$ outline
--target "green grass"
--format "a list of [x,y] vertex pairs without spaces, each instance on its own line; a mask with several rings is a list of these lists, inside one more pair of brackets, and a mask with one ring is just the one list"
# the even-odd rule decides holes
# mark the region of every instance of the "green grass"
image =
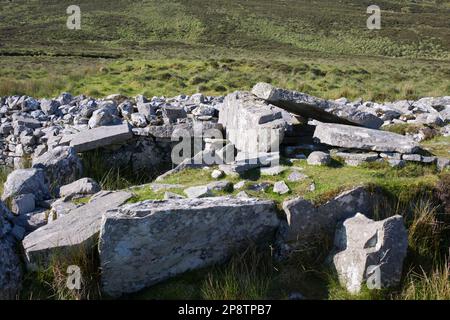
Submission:
[[428,151],[437,156],[448,158],[450,157],[450,136],[448,137],[440,136],[427,141],[422,142],[423,147]]
[[11,172],[11,169],[5,166],[0,166],[0,195],[4,194],[3,193],[4,183],[6,182],[8,174]]
[[6,12],[0,22],[0,95],[25,94],[40,97],[57,95],[62,91],[99,97],[113,93],[175,96],[181,93],[200,92],[217,95],[250,88],[258,81],[271,82],[275,85],[306,92],[326,98],[363,98],[377,101],[445,95],[450,91],[450,41],[448,19],[450,9],[448,5],[434,1],[412,3],[396,0],[385,0],[378,3],[382,9],[382,30],[369,32],[366,27],[368,1],[347,0],[338,2],[331,0],[313,2],[304,0],[238,0],[231,2],[223,0],[208,1],[205,9],[206,0],[165,1],[145,0],[137,2],[129,0],[110,1],[102,0],[78,2],[82,13],[82,29],[78,31],[67,30],[65,10],[71,1],[8,1],[2,0],[0,10]]

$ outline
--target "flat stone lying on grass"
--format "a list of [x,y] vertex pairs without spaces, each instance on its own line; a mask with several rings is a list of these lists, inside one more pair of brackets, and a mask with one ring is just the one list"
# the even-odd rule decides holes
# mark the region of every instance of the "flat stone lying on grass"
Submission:
[[291,191],[290,190],[286,183],[283,181],[279,181],[274,184],[273,191],[275,193],[282,195],[287,193]]
[[231,182],[227,181],[218,181],[216,182],[212,182],[207,185],[208,188],[213,191],[219,191],[232,192],[233,190],[233,185]]
[[248,247],[249,241],[260,245],[267,244],[271,239],[279,223],[273,201],[225,197],[215,198],[171,200],[167,201],[146,201],[126,206],[116,210],[111,210],[106,213],[102,223],[99,246],[102,275],[102,288],[105,293],[113,297],[137,291],[187,271],[198,269],[226,261],[235,253]]
[[419,150],[419,145],[409,137],[390,132],[352,126],[339,124],[319,123],[316,127],[314,134],[314,138],[324,144],[345,148],[384,152],[413,153]]
[[329,165],[331,162],[331,158],[329,154],[324,152],[319,151],[315,151],[310,154],[307,159],[307,163],[310,165]]
[[281,166],[277,165],[279,166],[274,166],[262,168],[260,170],[261,175],[264,176],[275,176],[280,174],[287,170],[287,167]]
[[22,243],[26,254],[27,262],[30,266],[36,265],[47,265],[51,256],[66,252],[66,250],[80,250],[80,248],[89,248],[94,242],[96,236],[100,229],[102,214],[108,210],[117,208],[133,196],[131,193],[121,191],[117,192],[100,192],[93,197],[90,202],[81,207],[74,210],[68,214],[40,228],[26,236]]
[[111,145],[115,144],[119,144],[124,142],[132,138],[133,134],[131,129],[129,125],[127,123],[119,125],[98,127],[93,129],[83,131],[74,135],[71,140],[70,144],[75,150],[78,153],[84,152]]
[[283,209],[286,215],[286,221],[283,222],[278,233],[278,253],[281,258],[288,256],[295,250],[302,250],[332,239],[337,223],[342,220],[352,216],[357,212],[361,212],[367,215],[371,216],[378,200],[378,196],[370,192],[364,187],[358,187],[344,192],[317,208],[311,201],[299,198],[288,200],[283,203]]
[[290,182],[297,182],[308,178],[309,177],[305,174],[298,172],[300,171],[294,170],[289,174],[289,175],[287,179]]
[[408,235],[402,217],[398,215],[394,216],[382,221],[374,221],[359,213],[353,217],[348,219],[337,229],[334,244],[337,252],[333,257],[333,264],[339,277],[340,282],[350,292],[354,294],[359,293],[363,284],[367,282],[369,288],[382,289],[399,285],[402,274],[403,262],[407,254],[408,242]]
[[247,181],[242,180],[244,181],[240,181],[235,184],[234,184],[233,188],[235,189],[233,190],[238,190],[243,188],[245,186],[246,182]]
[[376,161],[380,159],[378,153],[370,152],[372,153],[358,153],[342,152],[339,152],[335,153],[336,156],[343,159],[347,165],[352,166],[358,166],[366,162],[372,162]]
[[195,187],[190,187],[184,190],[184,192],[187,196],[187,197],[192,199],[195,198],[200,198],[212,196],[212,194],[211,189],[207,186],[193,186]]

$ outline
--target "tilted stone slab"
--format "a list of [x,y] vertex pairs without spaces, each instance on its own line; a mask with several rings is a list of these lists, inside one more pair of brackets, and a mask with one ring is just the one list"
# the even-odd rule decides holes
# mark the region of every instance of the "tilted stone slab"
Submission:
[[278,147],[280,145],[275,141],[283,142],[284,134],[288,127],[288,123],[283,118],[283,110],[277,107],[272,105],[248,92],[240,92],[238,91],[226,96],[220,110],[219,117],[219,121],[227,131],[227,139],[233,143],[238,150],[253,153],[262,152],[277,151],[279,150],[272,150],[274,145]]
[[109,295],[114,296],[137,291],[187,271],[201,268],[226,261],[231,255],[247,246],[250,241],[261,245],[270,241],[279,224],[274,203],[270,201],[254,199],[239,199],[227,197],[191,199],[173,199],[165,201],[147,201],[125,206],[119,209],[108,211],[104,216],[101,229],[99,246],[102,274],[102,290]]
[[52,254],[59,254],[71,249],[77,249],[81,247],[88,247],[94,244],[94,240],[99,231],[103,213],[108,210],[117,208],[133,196],[131,193],[121,191],[119,192],[101,192],[95,195],[90,202],[78,208],[29,234],[23,241],[23,244],[28,262],[31,266],[36,265],[46,265],[49,259]]
[[338,147],[386,152],[413,153],[419,149],[419,145],[409,137],[398,134],[385,131],[371,129],[339,124],[319,123],[316,127],[314,138],[321,142],[320,143]]
[[85,152],[109,145],[122,143],[132,138],[133,134],[131,128],[126,122],[125,124],[110,126],[103,126],[88,130],[83,131],[74,135],[70,141],[70,145],[74,148],[77,153]]
[[306,118],[310,118],[325,122],[337,123],[355,125],[359,125],[371,128],[378,128],[383,124],[383,120],[370,113],[360,111],[355,108],[351,108],[346,106],[342,106],[334,102],[319,98],[300,92],[278,88],[266,83],[258,83],[252,88],[252,93],[260,98],[264,99],[272,104],[289,112]]

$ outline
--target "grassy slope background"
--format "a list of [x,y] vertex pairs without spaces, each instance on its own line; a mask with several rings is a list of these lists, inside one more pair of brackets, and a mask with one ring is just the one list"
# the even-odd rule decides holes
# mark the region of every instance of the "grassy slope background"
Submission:
[[174,95],[199,91],[209,94],[222,94],[236,90],[248,89],[258,81],[267,81],[282,86],[329,98],[347,97],[352,98],[361,97],[378,101],[434,95],[444,95],[450,93],[450,5],[445,1],[416,1],[386,0],[377,2],[382,9],[382,30],[370,32],[366,27],[368,1],[344,0],[301,1],[293,0],[210,0],[128,1],[78,0],[82,15],[82,30],[74,31],[66,29],[66,8],[72,2],[55,0],[7,1],[2,0],[0,8],[0,95],[17,93],[38,96],[56,95],[63,91],[101,96],[113,93],[159,95]]
[[[99,97],[114,93],[174,96],[181,93],[225,94],[235,90],[250,89],[258,80],[328,98],[340,97],[373,99],[378,101],[450,94],[450,3],[446,1],[427,1],[381,0],[376,2],[382,9],[382,30],[369,32],[366,27],[366,8],[372,1],[360,0],[329,0],[315,1],[293,0],[194,0],[136,1],[78,0],[82,13],[82,31],[66,30],[66,9],[73,1],[50,0],[0,1],[0,95],[25,94],[40,97],[57,95],[62,91]],[[303,292],[310,298],[349,299],[361,298],[428,299],[450,299],[450,289],[446,257],[448,246],[448,222],[443,222],[431,199],[416,198],[422,189],[431,193],[438,178],[448,186],[448,175],[439,178],[434,167],[411,166],[399,171],[384,167],[370,168],[313,168],[301,163],[316,185],[317,191],[308,193],[309,181],[292,186],[292,196],[301,194],[319,201],[356,182],[380,185],[395,196],[394,207],[381,213],[388,215],[400,213],[405,216],[410,232],[410,249],[401,286],[392,292],[364,292],[358,296],[349,296],[326,269],[301,259],[291,265],[273,266],[270,257],[256,256],[252,250],[232,260],[225,266],[184,275],[138,294],[137,298],[287,298],[290,292]],[[98,279],[90,279],[95,288],[91,291],[74,295],[65,291],[64,265],[55,264],[52,268],[36,275],[30,273],[30,292],[22,292],[21,297],[72,299],[96,297]],[[208,181],[209,173],[187,171],[174,176],[166,182],[190,184]],[[107,189],[129,186],[120,175],[99,173],[95,177]],[[447,140],[431,140],[427,144],[436,154],[448,155]],[[87,274],[98,277],[97,263],[82,254],[80,259]],[[136,190],[136,200],[163,197],[146,188]],[[282,202],[281,197],[270,194],[252,194]],[[8,172],[0,167],[0,181],[5,181]]]

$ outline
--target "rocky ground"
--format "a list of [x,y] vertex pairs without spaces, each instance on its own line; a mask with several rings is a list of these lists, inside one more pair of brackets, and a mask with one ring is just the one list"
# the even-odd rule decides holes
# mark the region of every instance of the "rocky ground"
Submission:
[[[368,101],[328,100],[259,83],[249,92],[236,92],[223,97],[210,97],[199,94],[169,98],[113,95],[99,99],[65,93],[54,99],[36,99],[25,96],[0,97],[0,163],[9,173],[3,187],[0,221],[0,298],[15,298],[23,289],[23,279],[33,270],[44,269],[79,252],[86,252],[97,257],[96,270],[101,270],[98,281],[104,295],[116,297],[137,292],[187,272],[222,264],[251,244],[261,248],[271,246],[274,261],[287,261],[306,248],[315,248],[317,241],[333,243],[326,253],[328,265],[332,265],[342,286],[352,293],[358,293],[372,280],[381,288],[398,287],[404,274],[403,267],[410,243],[405,215],[391,214],[379,215],[379,206],[387,194],[373,185],[395,184],[404,189],[422,183],[434,186],[450,165],[450,97],[378,103]],[[116,167],[147,184],[123,188],[111,188],[90,174],[93,164],[87,161],[94,151],[101,155],[98,161],[104,172]],[[172,152],[180,141],[172,137],[188,137],[188,152],[175,164]],[[438,196],[439,207],[448,211],[448,195]]]

